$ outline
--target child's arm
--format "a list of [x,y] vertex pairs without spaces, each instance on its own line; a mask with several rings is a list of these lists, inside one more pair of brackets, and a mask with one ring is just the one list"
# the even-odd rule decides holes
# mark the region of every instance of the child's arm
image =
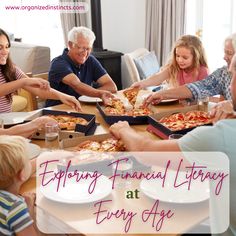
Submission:
[[142,88],[143,88],[151,86],[157,86],[161,84],[163,82],[169,78],[169,75],[168,68],[166,68],[161,71],[151,76],[144,80],[134,83],[131,87],[137,87],[141,89]]

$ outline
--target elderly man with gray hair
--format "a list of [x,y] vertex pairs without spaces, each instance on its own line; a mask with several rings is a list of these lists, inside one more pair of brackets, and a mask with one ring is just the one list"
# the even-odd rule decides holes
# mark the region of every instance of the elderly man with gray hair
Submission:
[[[104,100],[105,102],[108,98],[112,97],[112,93],[116,93],[117,89],[116,85],[106,71],[99,62],[94,56],[90,54],[91,52],[95,37],[94,33],[88,28],[84,27],[74,27],[68,34],[68,48],[64,49],[63,54],[57,57],[51,62],[51,66],[49,72],[49,81],[51,87],[57,90],[76,97],[77,98],[82,95],[85,95],[93,97],[98,97]],[[46,106],[51,106],[56,105],[62,103],[59,101],[47,100]],[[91,86],[96,83],[96,87]]]

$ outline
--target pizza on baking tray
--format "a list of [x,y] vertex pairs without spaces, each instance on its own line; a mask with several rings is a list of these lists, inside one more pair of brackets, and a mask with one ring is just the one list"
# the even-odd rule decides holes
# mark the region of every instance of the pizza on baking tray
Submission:
[[207,112],[201,111],[190,111],[186,113],[178,113],[171,115],[167,117],[163,117],[163,118],[159,120],[159,122],[168,128],[173,131],[181,130],[194,127],[203,125],[208,124],[212,122],[212,120],[208,114]]
[[123,91],[123,93],[128,100],[132,106],[131,105],[131,109],[126,110],[126,109],[123,102],[119,99],[118,98],[112,99],[111,98],[111,103],[104,108],[105,113],[109,115],[119,115],[124,116],[122,115],[131,116],[146,116],[152,114],[152,112],[149,108],[140,106],[141,107],[135,108],[134,105],[136,102],[137,97],[139,90],[139,89],[134,88],[136,89],[128,89]]
[[74,150],[79,151],[84,150],[88,150],[100,152],[114,152],[125,151],[125,147],[123,143],[119,140],[113,138],[109,138],[102,141],[98,141],[88,140],[84,142],[83,142],[75,147]]
[[76,124],[85,125],[89,124],[87,123],[89,122],[85,119],[81,117],[76,117],[68,115],[56,115],[48,114],[47,116],[51,117],[52,118],[58,122],[60,129],[73,130],[75,129]]

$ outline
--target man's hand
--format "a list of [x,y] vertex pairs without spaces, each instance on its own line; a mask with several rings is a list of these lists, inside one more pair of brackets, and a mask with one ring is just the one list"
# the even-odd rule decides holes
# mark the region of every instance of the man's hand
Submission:
[[213,123],[215,123],[220,120],[225,119],[236,118],[236,114],[233,108],[232,102],[227,100],[228,101],[223,101],[219,103],[215,106],[214,106],[210,112],[210,115],[213,119]]
[[121,138],[120,134],[126,130],[126,131],[130,129],[131,129],[131,128],[128,123],[127,121],[120,121],[116,123],[111,126],[110,126],[109,130],[115,138],[119,139]]
[[115,97],[111,92],[107,91],[102,91],[100,98],[103,100],[104,105],[111,105],[112,99],[117,99]]
[[79,101],[73,96],[68,95],[64,94],[63,94],[59,96],[61,97],[60,98],[61,102],[71,107],[75,110],[78,111],[82,111],[82,109]]

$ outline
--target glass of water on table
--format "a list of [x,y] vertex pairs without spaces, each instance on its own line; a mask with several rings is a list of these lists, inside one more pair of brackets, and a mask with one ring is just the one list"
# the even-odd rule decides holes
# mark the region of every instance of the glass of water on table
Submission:
[[58,124],[53,122],[50,122],[45,124],[45,145],[46,149],[51,150],[59,149],[59,133],[60,129]]

